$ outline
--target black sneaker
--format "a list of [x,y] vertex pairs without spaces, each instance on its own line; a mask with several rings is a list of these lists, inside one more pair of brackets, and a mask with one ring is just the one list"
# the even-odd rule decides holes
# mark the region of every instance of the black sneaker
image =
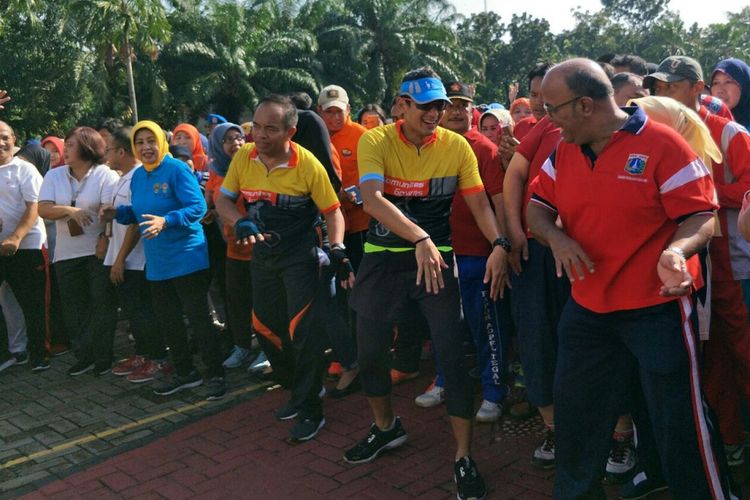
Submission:
[[94,363],[90,361],[86,360],[81,360],[74,364],[68,371],[68,375],[73,376],[78,376],[86,373],[94,369]]
[[207,381],[206,400],[210,401],[222,399],[226,393],[226,385],[224,377],[212,377]]
[[50,367],[50,362],[46,359],[42,359],[38,360],[31,360],[31,372],[39,372],[48,370]]
[[460,500],[483,500],[486,495],[486,488],[483,480],[474,462],[468,455],[456,461],[454,465],[454,478],[457,488],[457,498]]
[[294,419],[298,416],[298,408],[294,406],[288,401],[283,407],[276,411],[275,415],[277,419],[282,421]]
[[322,416],[318,419],[305,417],[306,418],[299,418],[290,433],[290,440],[294,442],[303,442],[312,439],[325,424],[325,420]]
[[97,376],[102,376],[107,374],[111,372],[111,367],[112,369],[111,363],[109,364],[95,364],[94,369],[94,374]]
[[663,478],[648,478],[645,472],[639,472],[628,482],[620,489],[619,498],[623,500],[636,500],[645,498],[653,493],[666,490],[667,486]]
[[376,458],[380,452],[384,450],[397,448],[407,441],[408,436],[402,426],[399,417],[396,417],[392,428],[386,431],[382,431],[373,423],[366,438],[344,453],[344,460],[352,464],[356,464],[368,462]]
[[554,431],[547,429],[544,441],[535,450],[531,459],[531,464],[537,467],[545,469],[553,468],[555,464],[555,448]]
[[153,392],[158,395],[171,395],[181,390],[200,386],[204,382],[201,376],[196,370],[192,370],[187,376],[181,376],[175,373],[165,377],[157,381],[153,389]]
[[20,352],[12,353],[13,356],[16,360],[16,365],[24,365],[28,363],[29,361],[29,355],[27,351],[22,351]]

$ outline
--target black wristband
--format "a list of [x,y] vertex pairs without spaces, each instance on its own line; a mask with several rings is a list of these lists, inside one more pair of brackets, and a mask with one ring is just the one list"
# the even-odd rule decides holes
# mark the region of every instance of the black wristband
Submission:
[[498,246],[499,246],[505,250],[505,252],[510,252],[511,250],[511,245],[509,241],[506,237],[499,237],[492,243],[492,247],[493,249]]
[[431,238],[430,235],[427,235],[423,237],[418,239],[412,243],[416,246],[419,243],[423,241],[425,241]]

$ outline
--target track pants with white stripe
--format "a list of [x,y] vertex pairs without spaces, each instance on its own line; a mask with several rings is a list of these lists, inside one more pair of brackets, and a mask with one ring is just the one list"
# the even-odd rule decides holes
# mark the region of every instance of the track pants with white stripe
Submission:
[[643,398],[634,398],[645,402],[664,477],[674,497],[683,500],[731,499],[725,467],[718,467],[724,456],[713,452],[719,442],[714,423],[709,421],[701,389],[696,352],[695,316],[689,298],[681,298],[664,304],[640,309],[599,314],[586,309],[571,299],[565,307],[559,325],[559,346],[554,388],[555,411],[556,469],[554,495],[556,499],[606,498],[601,484],[611,443],[611,433],[635,379],[640,383]]

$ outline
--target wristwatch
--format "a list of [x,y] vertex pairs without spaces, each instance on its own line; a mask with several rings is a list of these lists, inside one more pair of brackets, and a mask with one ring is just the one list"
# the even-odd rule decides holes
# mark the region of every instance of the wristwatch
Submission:
[[493,241],[492,246],[493,249],[498,246],[500,246],[508,254],[511,250],[511,245],[509,240],[505,237],[499,237]]

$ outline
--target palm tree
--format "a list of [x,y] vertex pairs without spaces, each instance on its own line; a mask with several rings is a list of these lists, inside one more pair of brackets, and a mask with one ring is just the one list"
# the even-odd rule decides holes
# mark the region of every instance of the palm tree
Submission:
[[134,123],[138,121],[138,111],[132,62],[136,56],[136,50],[142,50],[153,59],[157,57],[161,45],[169,40],[171,32],[164,7],[159,0],[72,0],[71,10],[74,14],[75,20],[82,29],[83,36],[101,55],[107,61],[113,61],[117,56],[126,67],[130,105]]
[[162,61],[167,68],[166,77],[168,85],[180,105],[187,104],[192,114],[212,107],[231,120],[237,120],[245,108],[255,105],[258,96],[274,92],[301,90],[316,93],[319,87],[317,76],[322,69],[316,58],[317,42],[312,32],[293,26],[297,13],[293,2],[277,2],[268,0],[250,4],[210,2],[206,5],[207,11],[175,12],[175,37],[166,48]]
[[444,78],[457,78],[459,74],[460,55],[451,23],[457,19],[454,9],[448,0],[343,0],[343,8],[331,15],[318,32],[318,38],[322,48],[329,55],[324,62],[326,73],[336,78],[349,74],[354,76],[354,81],[341,83],[364,93],[369,101],[382,101],[396,93],[399,80],[405,71],[416,66],[429,64]]

